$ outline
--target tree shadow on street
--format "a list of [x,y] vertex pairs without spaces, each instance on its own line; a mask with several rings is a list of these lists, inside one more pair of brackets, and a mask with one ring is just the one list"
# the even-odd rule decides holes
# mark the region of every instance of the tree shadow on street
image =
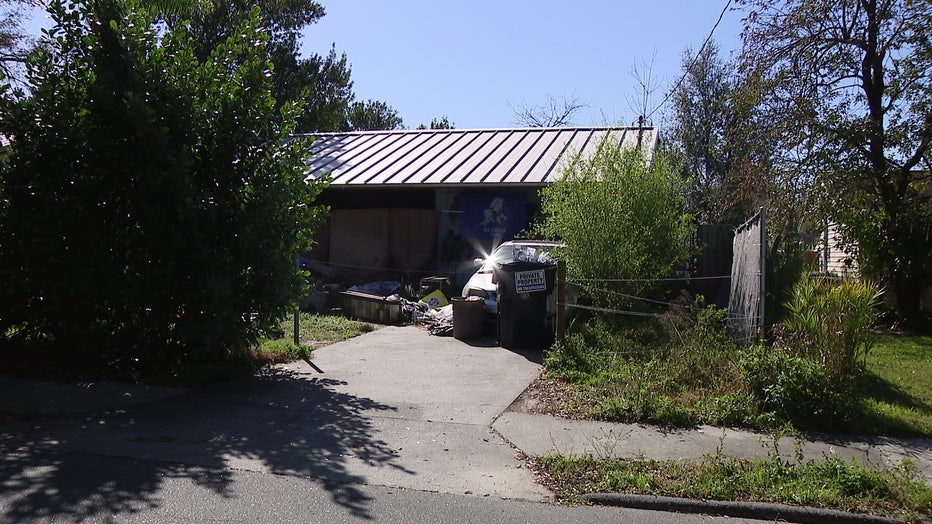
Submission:
[[[360,461],[372,467],[396,468],[406,474],[415,474],[398,463],[396,452],[376,436],[370,416],[396,408],[334,390],[344,383],[277,370],[244,382],[190,392],[168,400],[111,411],[0,426],[0,447],[4,452],[0,465],[0,491],[6,493],[0,505],[0,521],[20,521],[41,518],[84,519],[134,513],[161,506],[161,488],[165,479],[184,478],[223,497],[233,497],[231,468],[314,479],[330,493],[332,500],[358,518],[371,518],[366,506],[370,500],[359,488],[367,479],[352,470],[352,462]],[[117,457],[128,459],[102,461],[98,468],[93,461],[94,456]]]

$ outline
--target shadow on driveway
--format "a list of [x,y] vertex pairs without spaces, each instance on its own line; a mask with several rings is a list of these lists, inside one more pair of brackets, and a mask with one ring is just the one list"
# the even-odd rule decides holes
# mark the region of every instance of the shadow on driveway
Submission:
[[[340,381],[308,377],[285,371],[276,371],[246,382],[190,392],[168,400],[117,410],[70,416],[56,420],[0,425],[0,480],[0,521],[20,521],[41,518],[86,519],[133,513],[160,506],[166,494],[161,491],[165,478],[181,478],[226,497],[232,497],[232,468],[318,479],[336,503],[348,509],[355,517],[372,518],[367,509],[369,498],[357,487],[367,479],[352,473],[348,463],[357,459],[376,467],[394,468],[414,476],[398,462],[396,452],[376,436],[370,417],[373,411],[384,412],[396,409],[369,399],[333,391]],[[93,460],[103,455],[127,460]]]

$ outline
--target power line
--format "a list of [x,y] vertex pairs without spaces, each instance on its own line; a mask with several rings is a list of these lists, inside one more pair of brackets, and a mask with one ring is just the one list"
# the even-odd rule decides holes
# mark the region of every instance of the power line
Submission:
[[575,283],[598,282],[649,282],[672,281],[683,281],[727,279],[731,278],[731,275],[723,275],[719,276],[691,277],[648,278],[613,279],[586,279],[570,278],[566,282]]
[[708,35],[689,64],[684,70],[682,74],[674,86],[667,94],[661,102],[649,114],[645,116],[644,121],[649,120],[670,98],[674,92],[678,89],[693,66],[698,60],[706,46],[710,42],[713,35],[731,4],[732,0],[727,1],[716,22],[713,26]]
[[571,304],[558,302],[557,305],[572,308],[606,313],[619,314],[632,316],[649,317],[659,317],[661,314],[653,313],[620,310],[591,306],[586,306],[578,304]]

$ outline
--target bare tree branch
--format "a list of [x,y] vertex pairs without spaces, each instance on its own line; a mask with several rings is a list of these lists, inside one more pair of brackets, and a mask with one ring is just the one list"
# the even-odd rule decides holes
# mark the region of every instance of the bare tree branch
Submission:
[[521,104],[508,103],[516,119],[515,124],[531,127],[560,127],[573,125],[572,118],[579,110],[585,108],[588,104],[579,100],[575,94],[571,97],[563,96],[561,100],[548,95],[546,102],[538,105],[530,105],[522,98]]
[[652,125],[650,118],[653,113],[651,105],[651,98],[660,86],[654,81],[656,80],[653,76],[653,69],[657,56],[656,47],[652,52],[649,62],[642,58],[640,67],[635,63],[631,68],[631,75],[635,80],[638,86],[638,99],[632,101],[630,96],[626,97],[631,110],[637,115],[639,125]]

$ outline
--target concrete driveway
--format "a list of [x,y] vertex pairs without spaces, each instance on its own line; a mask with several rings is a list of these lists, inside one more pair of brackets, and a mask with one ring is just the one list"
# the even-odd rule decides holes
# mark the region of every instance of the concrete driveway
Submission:
[[347,471],[373,484],[452,493],[467,493],[540,501],[549,499],[550,493],[535,482],[512,447],[490,428],[494,419],[506,409],[539,374],[541,352],[515,352],[498,347],[492,338],[468,344],[450,337],[436,337],[417,327],[390,327],[314,351],[312,362],[325,372],[319,374],[302,362],[285,366],[288,371],[319,384],[334,395],[371,402],[373,406],[358,413],[369,421],[371,435],[392,458],[380,464],[354,452],[345,457]]

